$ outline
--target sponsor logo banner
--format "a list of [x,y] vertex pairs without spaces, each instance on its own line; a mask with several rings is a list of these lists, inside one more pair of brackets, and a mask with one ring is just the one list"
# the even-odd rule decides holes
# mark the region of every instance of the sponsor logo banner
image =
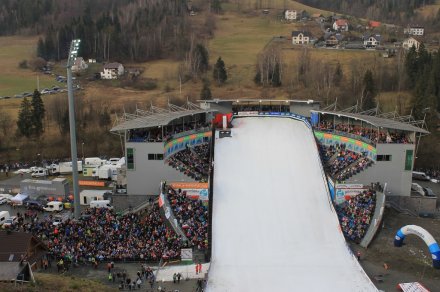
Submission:
[[100,181],[84,180],[79,180],[78,182],[80,186],[92,186],[101,187],[105,187],[105,183],[104,181]]

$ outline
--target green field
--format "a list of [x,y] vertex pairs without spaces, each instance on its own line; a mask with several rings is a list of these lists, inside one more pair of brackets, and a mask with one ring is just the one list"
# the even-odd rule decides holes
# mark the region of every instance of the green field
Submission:
[[35,56],[35,51],[37,39],[36,37],[0,37],[0,64],[2,64],[2,71],[0,74],[0,96],[9,96],[13,97],[15,94],[19,94],[23,92],[31,92],[37,88],[37,81],[39,78],[40,90],[57,84],[53,76],[35,72],[29,69],[19,69],[18,64],[24,60],[31,61]]

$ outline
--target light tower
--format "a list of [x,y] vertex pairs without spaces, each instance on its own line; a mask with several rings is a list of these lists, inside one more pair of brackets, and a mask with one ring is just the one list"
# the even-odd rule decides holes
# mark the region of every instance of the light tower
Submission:
[[73,186],[74,198],[74,216],[77,220],[80,216],[80,203],[78,181],[78,161],[77,157],[76,134],[75,112],[74,105],[73,87],[72,80],[72,71],[71,69],[77,57],[81,40],[79,39],[74,39],[71,43],[67,64],[67,75],[68,97],[69,115],[70,137],[71,148],[72,168],[73,181],[72,182]]

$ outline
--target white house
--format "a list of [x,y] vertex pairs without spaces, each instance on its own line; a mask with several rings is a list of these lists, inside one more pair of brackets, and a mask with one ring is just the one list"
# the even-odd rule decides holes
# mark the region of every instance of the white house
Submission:
[[120,63],[106,63],[103,68],[103,72],[99,73],[101,74],[101,79],[118,79],[118,77],[124,74],[124,68],[122,64]]
[[409,37],[403,41],[402,46],[403,48],[408,50],[414,46],[416,50],[418,50],[422,42],[419,40],[413,37]]
[[293,21],[291,20],[296,20],[297,18],[297,11],[295,10],[286,10],[284,15],[286,20]]
[[348,31],[348,21],[345,19],[337,19],[333,24],[333,29],[336,31]]
[[77,57],[73,64],[71,68],[72,72],[79,72],[87,69],[88,67],[87,63],[86,63],[82,57]]
[[310,42],[311,36],[310,32],[306,31],[293,31],[292,34],[292,43],[293,45],[302,44],[309,44]]
[[367,35],[363,37],[364,46],[367,48],[374,48],[380,45],[381,37],[380,35],[376,34],[370,34],[372,35]]
[[411,26],[411,25],[404,29],[404,33],[410,35],[419,36],[423,36],[424,34],[424,27],[420,26]]

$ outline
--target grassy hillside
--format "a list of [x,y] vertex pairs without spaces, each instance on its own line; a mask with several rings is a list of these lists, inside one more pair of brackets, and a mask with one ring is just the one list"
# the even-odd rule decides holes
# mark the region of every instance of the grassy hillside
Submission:
[[38,37],[21,37],[15,36],[13,37],[0,37],[0,62],[2,65],[2,71],[0,75],[0,96],[12,96],[24,92],[24,91],[31,92],[37,87],[37,76],[39,77],[40,89],[57,84],[53,77],[35,72],[29,69],[19,69],[19,63],[24,60],[30,61],[35,58],[36,45]]

